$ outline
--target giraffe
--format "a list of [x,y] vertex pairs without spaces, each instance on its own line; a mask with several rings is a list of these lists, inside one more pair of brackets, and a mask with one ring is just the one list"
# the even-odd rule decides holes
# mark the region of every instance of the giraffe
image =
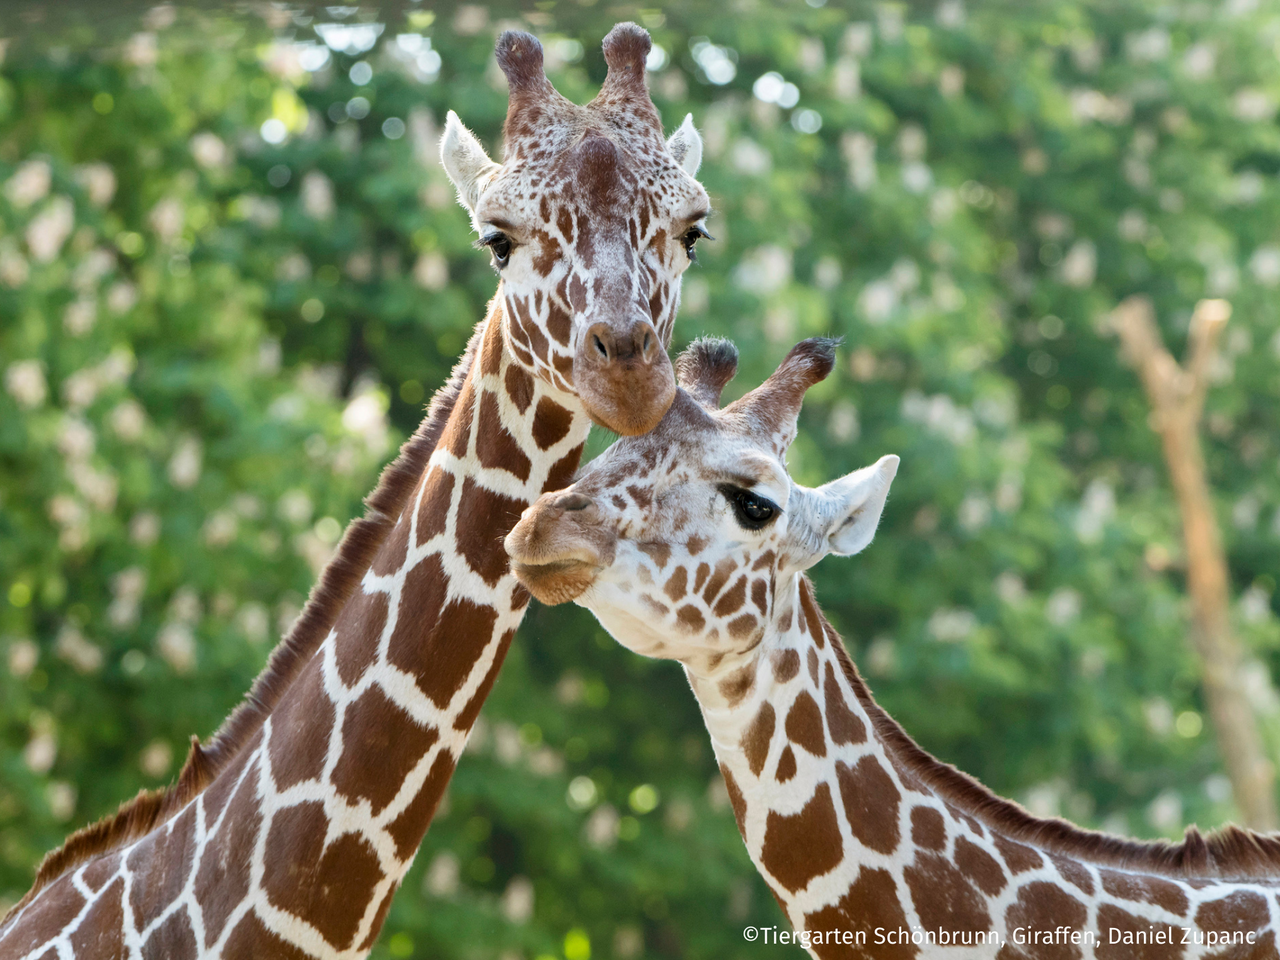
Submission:
[[294,627],[240,706],[206,746],[195,740],[175,787],[130,801],[116,816],[80,831],[42,863],[35,885],[0,925],[0,958],[348,958],[366,955],[421,841],[530,598],[510,572],[501,541],[528,503],[571,480],[592,421],[626,436],[652,428],[670,404],[676,386],[667,353],[683,275],[705,230],[708,197],[695,179],[702,143],[689,117],[668,141],[645,85],[649,34],[633,24],[619,24],[603,42],[608,76],[593,102],[581,107],[561,97],[544,75],[541,45],[528,33],[506,32],[495,50],[510,87],[503,163],[495,163],[451,111],[442,139],[442,161],[499,275],[499,289],[456,368],[348,531]]
[[1190,827],[1181,843],[1141,843],[1082,830],[1062,820],[1038,819],[925,752],[876,704],[835,631],[819,611],[805,570],[827,554],[854,555],[871,543],[899,462],[893,455],[814,490],[792,482],[784,463],[805,391],[833,368],[834,342],[820,339],[799,343],[765,384],[719,410],[720,391],[736,371],[736,350],[725,341],[700,341],[678,360],[681,389],[662,423],[648,436],[620,439],[565,490],[542,495],[505,540],[519,579],[547,604],[574,601],[588,608],[620,643],[638,653],[681,661],[705,719],[737,822],[751,857],[795,929],[751,928],[768,943],[797,943],[819,958],[997,958],[1001,960],[1275,958],[1280,912],[1280,839],[1230,827],[1206,837]]

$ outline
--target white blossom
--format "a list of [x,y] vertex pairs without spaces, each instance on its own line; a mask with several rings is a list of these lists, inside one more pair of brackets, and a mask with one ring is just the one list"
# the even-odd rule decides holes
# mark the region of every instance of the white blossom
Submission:
[[1059,267],[1059,273],[1063,282],[1073,287],[1082,288],[1092,284],[1096,274],[1096,246],[1089,240],[1078,240],[1071,246]]
[[611,804],[601,804],[595,808],[589,816],[585,825],[584,831],[587,842],[592,846],[601,849],[608,849],[613,847],[617,840],[620,818],[616,809]]
[[7,653],[7,664],[10,675],[17,679],[23,679],[31,674],[39,661],[39,649],[35,643],[28,639],[17,639],[9,643]]
[[1088,486],[1076,515],[1075,528],[1078,538],[1085,543],[1095,543],[1100,540],[1103,528],[1115,513],[1115,496],[1111,485],[1101,479],[1094,479]]
[[424,890],[430,895],[443,898],[454,896],[459,886],[460,864],[455,854],[446,851],[436,856],[428,867],[423,883]]
[[528,878],[523,876],[515,876],[509,883],[501,898],[500,904],[503,915],[511,924],[524,924],[533,916],[535,900],[534,886]]
[[52,175],[50,164],[42,159],[35,159],[24,162],[5,184],[4,191],[11,204],[18,208],[25,208],[42,199],[47,195],[51,187]]
[[78,627],[66,623],[60,630],[55,645],[55,652],[78,672],[84,674],[94,673],[101,669],[103,662],[103,653],[97,645],[86,639]]
[[5,386],[7,391],[19,405],[27,409],[35,409],[42,405],[47,397],[48,390],[43,367],[40,361],[33,359],[12,362],[5,370]]
[[1271,288],[1280,284],[1280,246],[1268,245],[1258,248],[1250,258],[1248,266],[1256,281],[1263,286]]
[[114,196],[117,186],[117,181],[113,170],[108,164],[99,162],[81,165],[75,169],[76,180],[85,190],[91,203],[99,207],[106,207]]
[[184,435],[178,439],[175,451],[168,462],[167,474],[171,483],[179,489],[190,489],[198,481],[202,471],[202,447],[199,440],[191,435]]
[[63,312],[63,329],[70,335],[74,337],[82,337],[92,330],[97,318],[97,305],[95,301],[87,298],[83,298],[72,301]]
[[15,242],[10,237],[0,237],[0,282],[11,288],[17,288],[26,283],[29,275],[29,266],[26,259],[19,250]]
[[47,774],[52,768],[56,760],[58,749],[56,738],[51,730],[35,734],[23,749],[23,759],[28,768],[34,773],[40,775]]
[[74,227],[74,207],[70,199],[59,196],[52,199],[41,212],[28,224],[25,235],[28,248],[32,256],[39,262],[49,262],[57,257],[63,245]]
[[878,176],[875,158],[876,150],[876,140],[863,133],[844,133],[841,138],[841,152],[848,167],[850,183],[861,192],[869,191],[877,182]]
[[318,220],[327,220],[333,215],[335,207],[332,181],[322,172],[315,170],[308,172],[301,180],[300,193],[304,210],[311,217]]
[[793,267],[791,251],[774,244],[766,244],[747,252],[734,273],[734,282],[743,289],[759,296],[767,296],[780,290],[791,282]]
[[447,285],[449,280],[448,261],[439,251],[426,251],[419,256],[413,269],[413,275],[415,282],[425,289],[436,291],[444,289]]
[[106,303],[109,309],[116,314],[122,314],[132,309],[138,299],[136,288],[129,282],[122,280],[112,285],[107,294]]
[[931,616],[927,625],[927,630],[934,639],[940,642],[954,642],[966,639],[978,626],[977,618],[971,611],[960,608],[938,608]]
[[206,169],[220,168],[226,165],[230,159],[230,153],[224,141],[215,134],[207,131],[203,131],[193,136],[189,144],[189,148],[194,159],[199,166]]
[[179,674],[189,673],[195,667],[196,655],[195,639],[190,627],[182,623],[168,623],[161,630],[157,637],[156,644],[159,655]]
[[161,199],[151,210],[148,216],[148,222],[162,243],[169,244],[175,241],[181,235],[185,220],[185,213],[182,203],[178,198],[170,196]]

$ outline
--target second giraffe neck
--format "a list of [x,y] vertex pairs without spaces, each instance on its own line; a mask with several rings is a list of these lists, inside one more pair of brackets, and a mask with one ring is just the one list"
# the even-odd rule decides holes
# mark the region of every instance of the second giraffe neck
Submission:
[[[835,633],[818,611],[808,579],[797,577],[775,599],[773,626],[745,664],[733,664],[705,677],[687,672],[704,715],[741,833],[752,859],[795,927],[797,940],[819,958],[874,957],[1055,958],[1155,956],[1134,949],[1143,944],[1211,943],[1210,936],[1248,937],[1239,943],[1272,945],[1280,922],[1280,904],[1272,896],[1277,868],[1251,839],[1202,840],[1196,833],[1181,847],[1144,846],[1077,830],[1063,821],[1039,821],[924,753],[872,700]],[[1208,849],[1237,859],[1237,867],[1214,859]],[[1176,950],[1158,956],[1189,958],[1200,953]],[[1257,882],[1226,879],[1251,875],[1267,878]]]

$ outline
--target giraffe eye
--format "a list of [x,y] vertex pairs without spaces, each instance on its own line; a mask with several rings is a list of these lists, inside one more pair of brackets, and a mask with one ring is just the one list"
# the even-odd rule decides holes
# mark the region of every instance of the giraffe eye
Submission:
[[508,264],[513,245],[511,240],[505,233],[495,232],[482,236],[476,245],[482,247],[487,247],[492,254],[494,263],[499,270]]
[[748,530],[757,531],[762,529],[774,520],[778,512],[778,507],[771,501],[748,490],[731,485],[724,485],[720,488],[722,493],[734,508],[736,519],[741,526]]
[[694,227],[690,228],[682,238],[682,243],[691,262],[697,262],[695,248],[696,242],[700,239],[715,240],[703,227],[695,225]]

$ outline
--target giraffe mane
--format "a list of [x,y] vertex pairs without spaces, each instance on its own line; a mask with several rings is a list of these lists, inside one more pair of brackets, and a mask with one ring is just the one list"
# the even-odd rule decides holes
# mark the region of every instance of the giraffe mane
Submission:
[[117,812],[77,831],[41,861],[32,889],[2,918],[0,928],[25,907],[40,890],[84,862],[137,840],[173,817],[225,770],[263,725],[268,716],[324,640],[402,512],[439,441],[473,363],[487,320],[478,324],[447,382],[434,394],[423,422],[381,473],[377,486],[365,499],[366,513],[350,523],[338,548],[314,585],[302,612],[283,641],[278,644],[242,702],[233,711],[205,746],[195,736],[175,786],[143,791],[120,806]]
[[[1183,841],[1139,841],[1081,828],[1061,818],[1038,818],[1013,801],[998,796],[973,777],[937,759],[917,744],[875,700],[836,632],[819,609],[821,627],[832,644],[844,674],[886,748],[943,801],[1009,839],[1025,843],[1040,851],[1128,871],[1153,873],[1177,879],[1212,878],[1245,880],[1280,876],[1280,834],[1264,834],[1229,824],[1203,835],[1195,825],[1187,827]],[[801,587],[812,595],[812,584],[805,576]]]

